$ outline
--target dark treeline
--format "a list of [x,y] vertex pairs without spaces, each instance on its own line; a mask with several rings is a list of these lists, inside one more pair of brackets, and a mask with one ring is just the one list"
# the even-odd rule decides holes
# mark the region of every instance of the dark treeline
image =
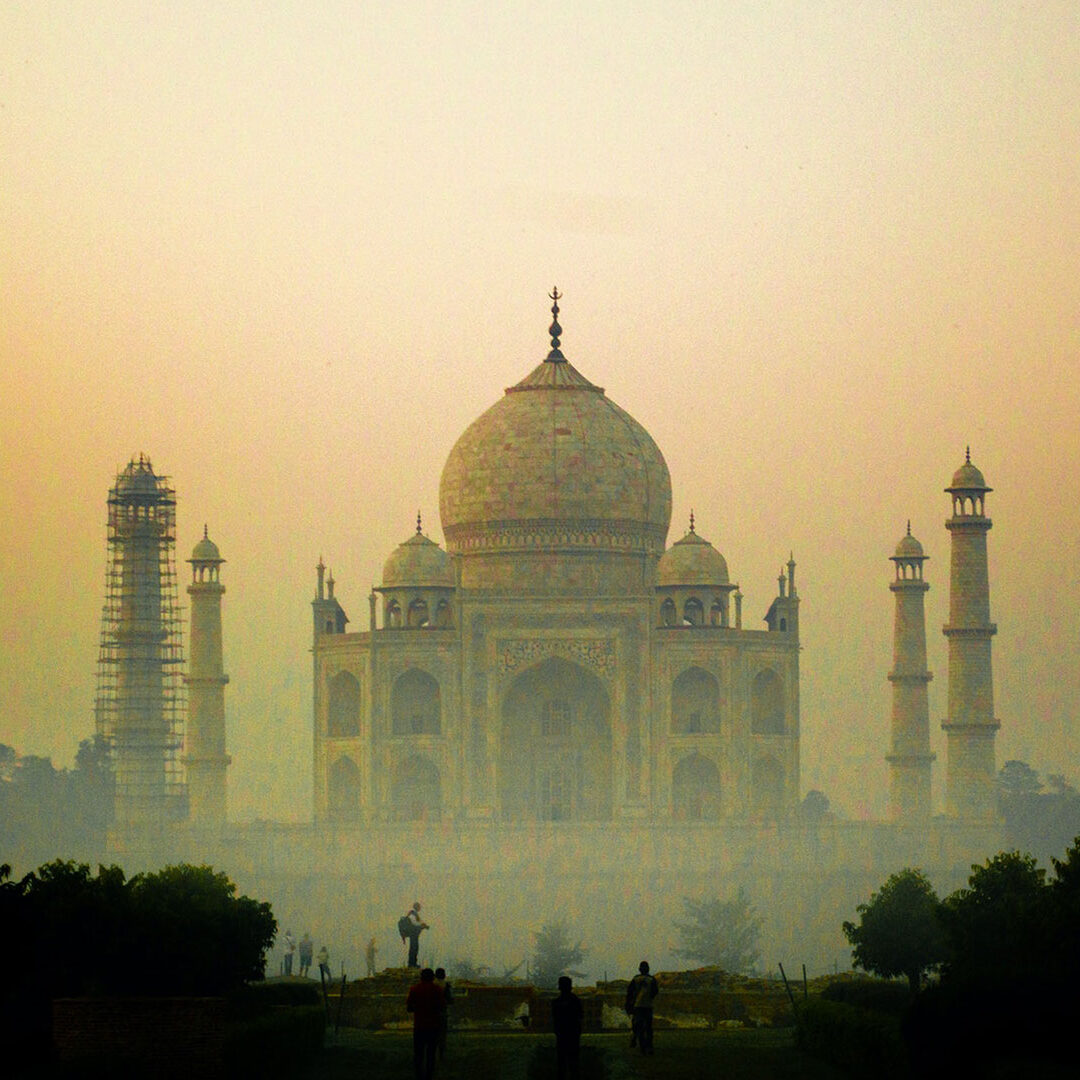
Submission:
[[55,998],[87,996],[214,996],[232,994],[251,981],[263,978],[266,955],[274,940],[277,926],[269,904],[237,895],[227,876],[208,867],[178,865],[128,879],[118,866],[99,866],[95,873],[86,865],[57,860],[16,879],[6,865],[0,867],[0,923],[5,933],[7,967],[16,976],[5,981],[0,997],[4,1045],[33,1055],[48,1048],[50,1001]]
[[1016,851],[1003,852],[972,868],[967,886],[939,900],[925,875],[913,868],[892,875],[858,912],[859,921],[844,923],[856,965],[884,977],[906,976],[913,994],[905,1010],[903,1029],[912,1065],[919,1075],[971,1075],[978,1062],[1066,1062],[1075,1050],[1071,1030],[1080,996],[1076,990],[1080,966],[1080,835],[1060,860],[1053,857],[1050,877],[1033,856]]
[[61,855],[96,861],[105,852],[106,834],[111,824],[114,801],[113,774],[106,745],[100,736],[81,741],[73,769],[56,769],[50,758],[31,755],[21,755],[12,747],[0,743],[0,852],[15,868],[29,869]]

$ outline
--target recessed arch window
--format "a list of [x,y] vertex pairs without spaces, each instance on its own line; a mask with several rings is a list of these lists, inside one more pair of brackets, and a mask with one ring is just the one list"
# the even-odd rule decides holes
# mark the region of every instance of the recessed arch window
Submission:
[[391,695],[392,734],[397,735],[439,735],[441,731],[441,703],[439,683],[428,673],[414,667],[402,674],[394,683]]
[[393,771],[391,785],[391,804],[394,817],[398,820],[433,820],[441,816],[441,782],[438,768],[426,757],[413,755],[396,765]]
[[359,734],[361,703],[360,687],[356,678],[350,672],[342,671],[332,677],[329,682],[327,733],[330,737],[347,737]]
[[662,626],[675,626],[677,623],[677,610],[674,602],[669,596],[661,605],[660,613]]
[[416,598],[409,604],[407,622],[408,628],[422,628],[427,626],[429,622],[428,609],[428,603],[422,598]]
[[671,707],[671,727],[674,734],[718,733],[720,729],[720,691],[719,682],[715,676],[699,667],[691,667],[679,674],[672,684]]
[[679,820],[711,820],[720,817],[720,781],[717,766],[709,757],[694,753],[683,759],[675,766],[672,779],[672,815]]
[[360,772],[355,762],[347,755],[336,760],[330,767],[328,775],[327,798],[329,817],[336,819],[348,819],[357,817],[360,810]]
[[782,766],[773,757],[765,757],[755,760],[752,767],[751,786],[751,803],[752,811],[755,816],[769,818],[779,816],[783,806],[784,774]]
[[783,734],[785,730],[785,718],[783,685],[778,675],[770,668],[758,673],[754,680],[752,688],[752,734]]
[[704,609],[700,600],[695,597],[688,598],[684,605],[683,618],[684,624],[694,626],[701,626],[704,622]]

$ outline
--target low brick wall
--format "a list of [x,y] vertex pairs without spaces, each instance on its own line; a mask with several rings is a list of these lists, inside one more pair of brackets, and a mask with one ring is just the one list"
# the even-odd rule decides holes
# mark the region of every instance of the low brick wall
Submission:
[[[713,1028],[719,1026],[773,1027],[793,1025],[794,1018],[788,997],[781,987],[762,987],[759,980],[736,980],[736,985],[712,988],[664,987],[654,1004],[654,1021],[658,1027],[691,1027]],[[454,1003],[450,1010],[450,1024],[458,1028],[551,1032],[551,1002],[555,994],[525,985],[491,986],[465,984],[454,986]],[[342,1025],[366,1029],[411,1028],[411,1018],[404,1008],[409,976],[395,971],[376,978],[347,984],[340,1014]],[[630,1026],[624,1010],[625,989],[605,984],[603,988],[579,987],[574,988],[582,1002],[584,1031],[593,1032]],[[338,1016],[338,995],[331,994],[330,1015],[333,1020]],[[528,1015],[528,1025],[521,1020]]]
[[52,1012],[54,1050],[58,1060],[65,1063],[109,1061],[119,1067],[137,1066],[146,1069],[147,1075],[168,1079],[195,1076],[205,1080],[224,1076],[223,1058],[225,1038],[225,1001],[219,998],[71,998],[54,1000]]

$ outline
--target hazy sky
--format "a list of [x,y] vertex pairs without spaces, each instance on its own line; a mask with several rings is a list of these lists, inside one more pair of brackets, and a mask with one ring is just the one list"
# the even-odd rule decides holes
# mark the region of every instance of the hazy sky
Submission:
[[566,357],[649,429],[667,458],[674,488],[673,542],[694,508],[699,532],[721,549],[744,594],[744,626],[759,626],[792,549],[802,598],[802,790],[817,787],[854,816],[884,811],[890,698],[892,552],[908,521],[929,554],[927,613],[935,798],[942,801],[949,499],[943,492],[967,445],[994,490],[989,499],[998,763],[1015,756],[1080,783],[1080,509],[1076,493],[1080,381],[1080,4],[1062,3],[766,3],[87,3],[8,0],[0,9],[0,620],[0,740],[67,765],[90,731],[104,577],[107,488],[131,455],[144,451],[177,489],[180,574],[205,522],[223,554],[231,814],[300,819],[310,814],[311,602],[320,553],[332,568],[354,629],[366,629],[368,592],[394,546],[412,534],[417,509],[439,543],[438,481],[447,453],[466,425],[547,354],[548,289],[560,286]]

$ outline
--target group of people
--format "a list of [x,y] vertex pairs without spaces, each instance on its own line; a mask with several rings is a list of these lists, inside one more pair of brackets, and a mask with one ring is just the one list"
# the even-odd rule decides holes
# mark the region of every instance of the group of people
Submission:
[[314,953],[314,944],[309,934],[305,933],[297,946],[290,929],[286,930],[283,941],[283,975],[292,976],[294,957],[299,953],[299,976],[307,979],[314,958],[318,960],[320,979],[331,979],[328,948],[325,944],[321,946],[316,957]]
[[452,990],[444,969],[440,967],[434,970],[426,966],[420,973],[420,981],[411,987],[406,998],[406,1008],[413,1016],[413,1041],[415,1080],[430,1080],[434,1075],[436,1056],[440,1059],[445,1055],[448,1020],[448,1007],[453,1004]]

